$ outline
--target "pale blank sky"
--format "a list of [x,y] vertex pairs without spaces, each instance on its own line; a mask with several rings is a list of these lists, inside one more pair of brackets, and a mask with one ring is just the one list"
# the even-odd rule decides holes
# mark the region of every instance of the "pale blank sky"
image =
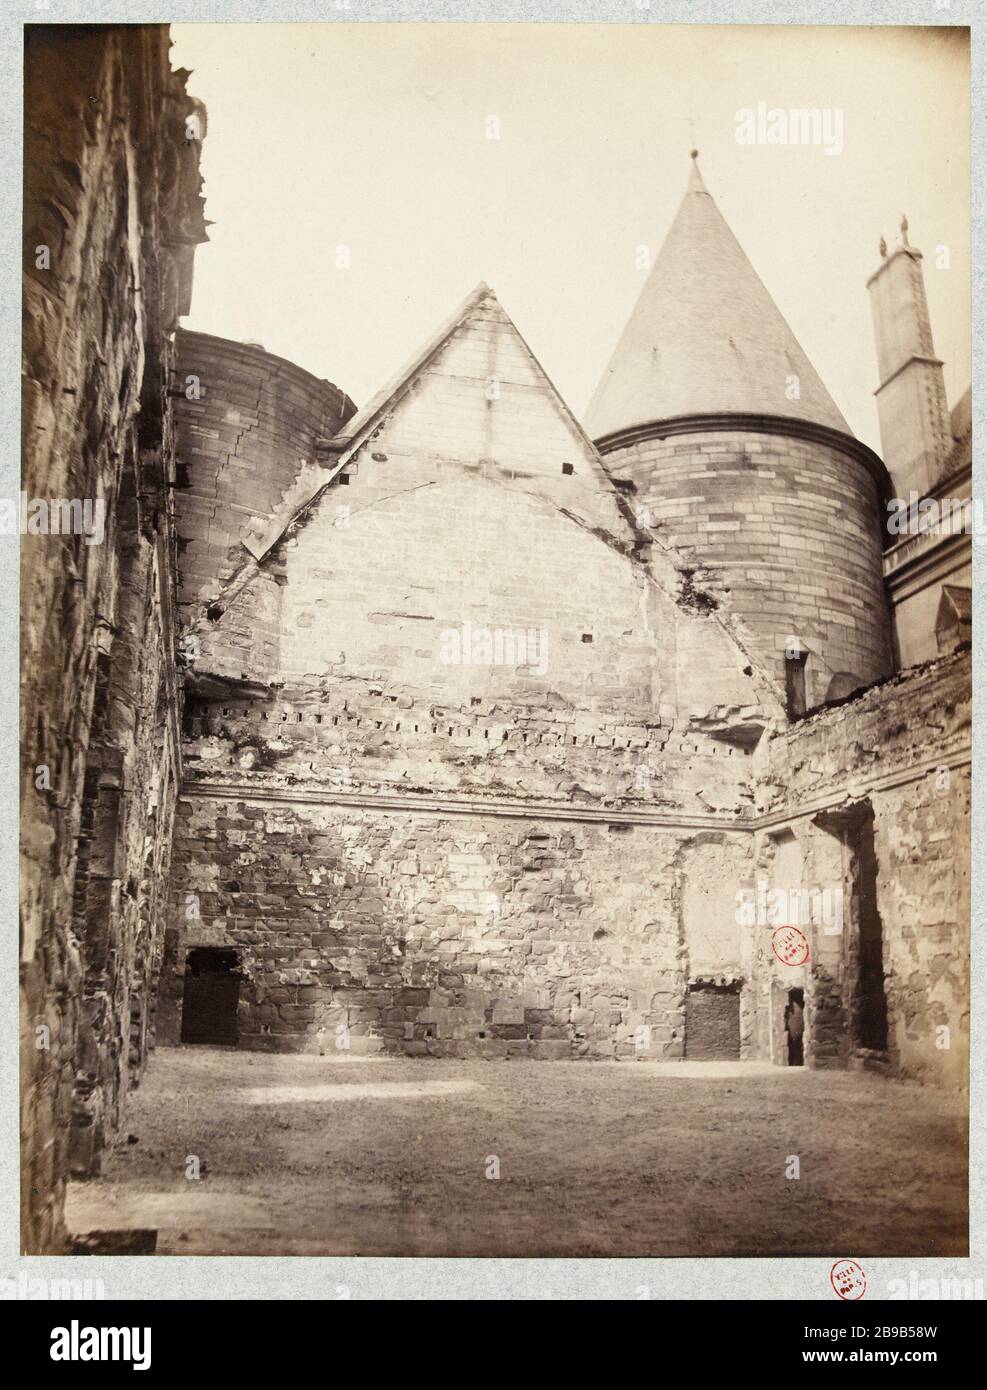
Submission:
[[[570,406],[581,416],[644,281],[634,255],[644,243],[656,254],[683,195],[694,145],[707,186],[855,433],[879,448],[873,391],[878,385],[866,280],[877,267],[879,236],[894,244],[902,211],[908,214],[911,243],[923,250],[934,334],[952,405],[970,381],[969,72],[965,30],[882,28],[695,26],[332,24],[318,25],[176,25],[172,64],[195,70],[188,89],[209,107],[203,167],[211,242],[197,250],[190,327],[238,340],[249,339],[334,382],[362,405],[481,280],[489,283]],[[831,157],[820,148],[736,144],[736,112],[764,100],[769,106],[843,109],[845,150]],[[351,269],[336,269],[338,245],[349,247]],[[948,248],[950,269],[935,268],[939,246]],[[486,138],[490,116],[499,120],[500,140]]]

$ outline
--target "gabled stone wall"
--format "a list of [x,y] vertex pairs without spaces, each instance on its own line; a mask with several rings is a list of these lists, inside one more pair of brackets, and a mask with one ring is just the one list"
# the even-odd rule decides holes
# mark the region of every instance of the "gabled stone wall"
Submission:
[[[752,750],[766,723],[782,714],[775,693],[733,634],[632,514],[494,296],[481,286],[456,325],[391,397],[355,417],[326,453],[332,467],[259,558],[245,548],[256,528],[241,522],[245,568],[216,615],[198,619],[203,649],[190,674],[184,752],[187,775],[172,883],[175,916],[165,982],[169,1037],[179,1037],[183,967],[190,948],[235,947],[241,966],[240,1033],[242,1045],[332,1052],[338,1028],[353,1047],[452,1055],[681,1056],[689,963],[681,916],[682,852],[698,834],[727,837],[743,862],[751,843],[742,821],[752,804]],[[248,657],[238,634],[263,603],[276,637]],[[201,414],[182,405],[183,441],[195,449]],[[302,459],[298,479],[307,478],[318,457]]]

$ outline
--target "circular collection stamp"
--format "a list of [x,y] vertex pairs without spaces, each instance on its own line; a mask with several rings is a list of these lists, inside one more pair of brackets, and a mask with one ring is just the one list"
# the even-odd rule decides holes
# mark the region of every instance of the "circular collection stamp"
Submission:
[[796,926],[785,925],[779,927],[773,932],[771,941],[774,954],[783,964],[791,966],[801,966],[809,960],[809,942],[804,932]]
[[862,1268],[857,1262],[851,1259],[843,1259],[834,1263],[830,1272],[831,1283],[837,1295],[843,1299],[853,1301],[862,1298],[866,1290],[866,1277]]

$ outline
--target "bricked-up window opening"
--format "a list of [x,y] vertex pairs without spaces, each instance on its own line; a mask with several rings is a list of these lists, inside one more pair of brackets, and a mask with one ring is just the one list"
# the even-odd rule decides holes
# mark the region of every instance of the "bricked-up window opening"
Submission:
[[800,988],[790,989],[784,1017],[787,1040],[787,1061],[789,1066],[802,1066],[804,1062],[803,1036],[804,1032],[804,991]]
[[858,1047],[885,1053],[888,1043],[887,1002],[885,992],[883,954],[883,927],[877,904],[877,864],[875,848],[873,810],[868,806],[853,827],[851,834],[857,862],[857,908],[859,920],[857,985],[854,1013],[854,1028]]
[[238,954],[232,948],[200,947],[189,950],[186,962],[183,996],[181,1041],[185,1043],[222,1045],[236,1045],[238,1041],[237,1014],[240,978]]
[[806,674],[805,670],[808,652],[803,650],[794,655],[786,655],[785,662],[786,705],[789,719],[794,720],[802,717],[806,711]]
[[685,1056],[687,1060],[740,1060],[740,993],[738,984],[692,983],[689,987],[686,1003],[685,1040]]

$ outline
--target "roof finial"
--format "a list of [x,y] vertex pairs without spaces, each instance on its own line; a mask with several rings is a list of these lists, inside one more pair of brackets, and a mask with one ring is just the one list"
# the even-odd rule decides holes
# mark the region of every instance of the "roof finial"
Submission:
[[694,149],[691,152],[692,163],[686,191],[691,192],[708,193],[698,166],[698,150]]
[[900,228],[902,236],[902,246],[909,247],[908,236],[908,221],[907,216],[903,213],[901,221]]
[[879,242],[879,249],[882,259],[887,257],[887,243],[882,235]]

